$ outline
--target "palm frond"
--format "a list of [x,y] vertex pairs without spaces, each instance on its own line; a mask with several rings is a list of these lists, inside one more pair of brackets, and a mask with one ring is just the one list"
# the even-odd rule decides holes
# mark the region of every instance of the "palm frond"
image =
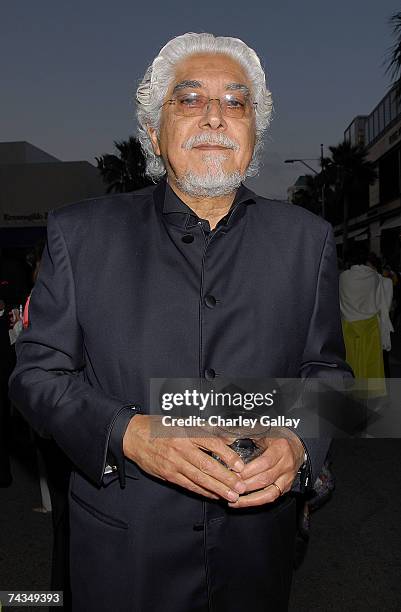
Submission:
[[112,154],[104,154],[96,159],[98,169],[104,181],[108,185],[106,193],[114,192],[129,192],[153,183],[146,175],[146,161],[139,141],[131,135],[128,140],[114,141],[114,145],[118,155]]
[[389,18],[389,23],[392,27],[392,34],[395,40],[386,53],[386,57],[384,62],[385,68],[385,73],[389,75],[392,86],[397,83],[397,93],[400,94],[401,88],[401,12],[396,12]]

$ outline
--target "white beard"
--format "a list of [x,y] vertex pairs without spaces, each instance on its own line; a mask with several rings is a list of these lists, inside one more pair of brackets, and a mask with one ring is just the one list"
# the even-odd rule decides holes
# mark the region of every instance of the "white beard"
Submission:
[[206,153],[202,158],[206,165],[206,172],[201,174],[197,174],[191,171],[179,178],[177,177],[177,183],[181,190],[188,195],[196,197],[207,197],[212,198],[230,194],[238,189],[241,183],[246,177],[246,173],[242,174],[238,171],[228,173],[223,168],[222,162],[227,159],[227,155],[223,154]]

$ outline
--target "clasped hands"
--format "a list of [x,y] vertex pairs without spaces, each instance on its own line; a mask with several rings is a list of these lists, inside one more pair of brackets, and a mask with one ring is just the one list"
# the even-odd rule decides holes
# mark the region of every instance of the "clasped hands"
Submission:
[[[230,508],[240,508],[261,505],[275,501],[280,496],[279,489],[284,493],[290,490],[298,470],[304,459],[304,450],[302,442],[292,431],[285,428],[276,428],[275,434],[257,440],[257,444],[264,449],[261,455],[245,464],[236,452],[227,446],[234,440],[215,436],[205,437],[201,427],[193,428],[185,436],[182,428],[175,429],[178,435],[174,438],[171,432],[166,436],[160,423],[159,417],[138,414],[130,421],[123,440],[123,451],[125,456],[151,475],[170,482],[211,499],[226,499]],[[212,452],[220,458],[225,466],[211,456],[207,452]],[[275,482],[279,487],[270,485]]]

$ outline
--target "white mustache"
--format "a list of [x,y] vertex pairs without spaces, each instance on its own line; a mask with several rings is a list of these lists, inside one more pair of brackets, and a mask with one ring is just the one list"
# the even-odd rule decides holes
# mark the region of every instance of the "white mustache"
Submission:
[[236,151],[240,148],[238,143],[228,137],[224,134],[219,134],[204,133],[192,136],[182,144],[182,149],[189,150],[199,145],[216,145],[225,147]]

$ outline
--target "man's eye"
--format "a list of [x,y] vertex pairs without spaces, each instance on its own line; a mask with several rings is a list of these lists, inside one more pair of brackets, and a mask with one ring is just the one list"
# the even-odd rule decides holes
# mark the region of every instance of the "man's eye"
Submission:
[[201,100],[196,96],[191,96],[187,95],[189,96],[184,96],[179,98],[179,103],[184,106],[197,107],[201,105]]
[[240,109],[244,107],[245,103],[244,101],[238,99],[232,98],[231,98],[227,100],[226,103],[229,108],[236,108]]

